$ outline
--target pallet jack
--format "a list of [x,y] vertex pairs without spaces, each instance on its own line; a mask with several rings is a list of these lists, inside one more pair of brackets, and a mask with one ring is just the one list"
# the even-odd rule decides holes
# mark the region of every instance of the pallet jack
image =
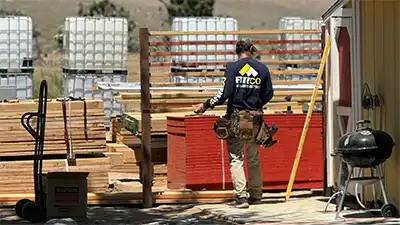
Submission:
[[[17,202],[15,208],[16,214],[21,218],[30,222],[46,222],[46,206],[45,195],[43,189],[42,171],[43,161],[43,151],[44,147],[45,127],[47,107],[47,84],[46,80],[43,80],[40,85],[39,97],[38,102],[38,112],[28,112],[24,114],[21,118],[21,123],[24,128],[30,133],[35,140],[35,149],[33,159],[33,172],[34,180],[35,202],[28,199],[22,199]],[[36,130],[31,127],[30,121],[32,117],[36,117]]]

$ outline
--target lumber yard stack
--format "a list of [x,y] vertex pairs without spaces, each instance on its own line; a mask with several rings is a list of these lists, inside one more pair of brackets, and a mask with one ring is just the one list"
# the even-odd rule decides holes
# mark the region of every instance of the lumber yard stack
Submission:
[[[84,102],[80,101],[66,102],[66,113],[68,137],[72,150],[76,157],[76,166],[69,166],[66,162],[66,155],[67,149],[66,140],[64,136],[64,117],[61,102],[52,99],[47,102],[47,115],[46,120],[44,149],[43,172],[64,171],[75,171],[90,172],[88,180],[89,189],[88,191],[93,193],[106,191],[108,187],[108,173],[110,169],[110,159],[103,154],[106,152],[106,144],[104,122],[104,106],[102,100],[86,100],[86,117],[87,137],[85,134],[85,125]],[[33,161],[32,157],[35,147],[35,140],[25,129],[21,123],[21,116],[26,112],[36,112],[38,103],[33,100],[14,103],[0,103],[0,118],[1,122],[0,133],[0,194],[10,193],[10,192],[18,194],[29,193],[33,193]],[[36,128],[36,122],[33,117],[30,122],[32,128]]]
[[[112,184],[117,181],[121,181],[128,178],[131,182],[128,182],[130,192],[142,192],[142,187],[140,179],[141,166],[142,158],[141,149],[134,148],[134,149],[124,144],[111,143],[107,143],[107,153],[104,153],[109,157],[111,166],[110,171],[110,180]],[[153,176],[154,183],[153,186],[154,190],[165,190],[167,186],[167,167],[166,162],[161,162],[152,160],[154,161]],[[123,189],[118,191],[124,191]]]
[[[207,98],[215,95],[215,91],[206,91],[202,92],[198,91],[164,91],[154,91],[152,94],[152,100],[157,101],[152,103],[151,139],[152,157],[152,161],[154,165],[154,169],[155,183],[159,176],[166,176],[166,168],[168,152],[168,146],[167,141],[168,137],[167,128],[167,116],[194,116],[192,105],[203,101]],[[126,110],[130,110],[133,112],[126,112],[121,115],[114,115],[111,119],[110,133],[112,141],[115,145],[109,149],[115,149],[110,152],[123,152],[128,159],[121,165],[113,167],[110,171],[124,173],[135,177],[139,174],[132,174],[132,171],[140,171],[140,166],[142,161],[141,146],[141,114],[140,109],[134,107],[140,104],[140,93],[128,92],[122,92],[117,99],[118,102],[125,104]],[[287,106],[291,106],[291,110],[296,113],[300,113],[303,107],[297,102],[273,102],[266,105],[265,109],[265,113],[270,114],[280,113],[286,110]],[[212,110],[206,112],[206,114],[224,115],[226,106],[218,106]],[[124,129],[121,119],[122,116],[129,118],[133,123],[133,130]],[[309,98],[308,91],[289,92],[289,94],[298,94],[297,100],[304,101]],[[276,91],[276,98],[280,97],[284,98],[287,93]]]
[[[121,115],[113,116],[111,120],[110,132],[112,143],[107,143],[108,157],[115,157],[115,162],[119,161],[119,163],[113,163],[110,172],[119,174],[119,177],[127,177],[139,180],[143,158],[141,146],[141,139],[140,118],[137,120],[139,113],[133,113],[133,116],[128,113],[124,113],[124,116],[128,116],[133,119],[138,126],[138,128],[135,133],[124,128],[121,119]],[[160,128],[153,131],[152,138],[152,155],[154,182],[153,188],[166,188],[167,170],[167,140],[166,123],[165,125],[165,129]],[[159,127],[161,126],[157,118],[153,118],[153,127]]]
[[[217,91],[197,91],[193,90],[189,91],[151,91],[151,104],[155,111],[153,112],[163,112],[186,111],[191,111],[187,108],[195,104],[203,102],[208,98],[214,97]],[[274,96],[267,108],[273,110],[285,110],[287,106],[292,106],[292,108],[297,109],[301,108],[301,105],[309,102],[312,94],[312,89],[304,90],[291,90],[279,89],[274,91]],[[125,105],[125,111],[140,111],[140,92],[121,92],[120,95],[115,98],[117,102]],[[317,103],[322,101],[322,89],[318,93]],[[291,96],[290,102],[284,100],[287,96]]]

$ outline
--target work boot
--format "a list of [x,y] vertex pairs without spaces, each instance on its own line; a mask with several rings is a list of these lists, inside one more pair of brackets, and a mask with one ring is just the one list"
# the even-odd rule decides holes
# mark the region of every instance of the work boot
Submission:
[[238,208],[249,208],[249,204],[247,198],[240,198],[236,197],[232,202],[228,203],[229,206],[232,206]]
[[250,197],[248,201],[249,204],[251,205],[255,205],[262,204],[262,200],[261,199],[257,199],[253,198]]

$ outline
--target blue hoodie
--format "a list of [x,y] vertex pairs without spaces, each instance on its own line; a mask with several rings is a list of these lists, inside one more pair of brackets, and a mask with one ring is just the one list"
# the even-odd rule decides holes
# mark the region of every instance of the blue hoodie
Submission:
[[265,104],[269,102],[272,98],[274,93],[271,80],[271,77],[267,66],[262,63],[251,58],[242,58],[228,65],[227,66],[224,76],[224,81],[223,86],[214,97],[207,100],[204,103],[206,109],[211,108],[213,109],[216,105],[223,105],[227,99],[228,101],[227,111],[231,112],[232,109],[247,110],[261,110]]

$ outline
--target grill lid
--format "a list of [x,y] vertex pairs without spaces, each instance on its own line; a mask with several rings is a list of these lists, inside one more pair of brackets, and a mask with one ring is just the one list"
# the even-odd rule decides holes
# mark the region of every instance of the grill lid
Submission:
[[373,133],[374,132],[370,127],[370,123],[372,123],[368,120],[364,120],[356,122],[359,127],[358,127],[355,132],[353,132],[346,134],[340,138],[338,142],[337,141],[336,151],[341,152],[352,152],[354,151],[361,152],[377,150],[378,146],[375,137]]

